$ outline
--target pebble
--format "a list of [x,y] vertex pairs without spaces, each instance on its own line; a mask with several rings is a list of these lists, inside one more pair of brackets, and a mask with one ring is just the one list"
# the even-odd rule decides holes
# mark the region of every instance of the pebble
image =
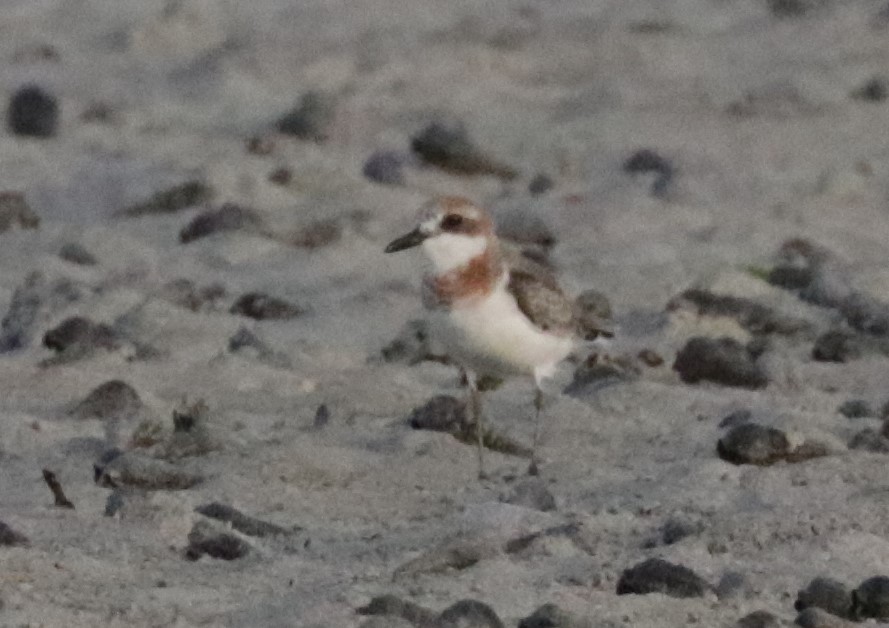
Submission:
[[416,626],[435,626],[436,613],[412,602],[403,600],[393,595],[389,594],[375,597],[366,605],[357,609],[358,614],[400,618],[405,620]]
[[852,628],[858,624],[844,620],[818,608],[814,607],[810,607],[800,612],[795,621],[795,624],[803,628]]
[[376,183],[388,185],[403,185],[405,181],[403,169],[406,161],[405,156],[396,151],[386,150],[382,150],[373,152],[366,160],[362,168],[362,173],[367,179]]
[[331,415],[330,411],[327,405],[322,403],[318,407],[314,416],[312,425],[313,429],[322,429],[328,425],[330,421]]
[[534,196],[542,195],[552,189],[555,185],[552,179],[547,174],[539,173],[528,183],[528,192]]
[[47,331],[43,337],[43,345],[48,348],[59,353],[67,351],[78,351],[86,353],[99,349],[114,350],[120,347],[122,343],[119,335],[110,327],[104,324],[98,324],[84,317],[76,316],[64,320],[54,328]]
[[527,478],[518,482],[509,493],[501,496],[502,502],[546,512],[552,511],[556,510],[556,502],[554,497],[545,484],[540,478]]
[[0,521],[0,547],[9,547],[18,546],[25,547],[30,545],[30,540],[24,535],[12,529],[9,525],[4,522]]
[[673,564],[659,558],[650,558],[624,571],[619,579],[616,591],[618,595],[660,593],[673,597],[681,598],[702,597],[710,588],[709,584],[693,571],[681,565]]
[[651,173],[656,176],[649,190],[653,196],[660,197],[664,195],[674,176],[674,167],[667,159],[650,149],[642,149],[637,151],[624,161],[622,169],[630,175]]
[[849,618],[852,600],[849,589],[843,583],[829,577],[816,577],[804,589],[799,591],[794,606],[795,610],[802,611],[811,607],[819,608],[838,617]]
[[304,309],[285,300],[258,292],[252,292],[243,295],[231,306],[230,313],[260,320],[288,320],[305,313]]
[[165,300],[177,306],[194,312],[205,311],[215,311],[219,309],[219,303],[227,296],[225,288],[220,282],[198,287],[191,279],[179,278],[166,283],[162,288],[159,296]]
[[205,203],[212,198],[213,192],[209,186],[200,180],[191,180],[157,192],[146,200],[132,205],[117,212],[120,216],[137,217],[158,214],[167,214],[174,213],[187,208]]
[[854,333],[841,330],[831,330],[824,333],[817,338],[812,349],[812,356],[814,360],[818,361],[843,363],[860,358],[863,353],[862,343]]
[[109,380],[92,390],[82,401],[78,403],[70,413],[73,417],[81,419],[95,419],[106,420],[133,416],[143,408],[143,404],[136,390],[126,382],[122,380]]
[[228,346],[229,352],[242,354],[248,352],[252,353],[257,360],[275,368],[288,368],[292,367],[292,362],[287,354],[273,349],[253,332],[242,325],[229,340]]
[[279,119],[276,125],[277,130],[284,134],[311,141],[322,142],[328,138],[328,130],[335,117],[335,107],[334,98],[316,91],[308,91],[302,96],[298,105]]
[[6,232],[11,228],[17,226],[24,229],[37,229],[40,224],[40,218],[31,208],[28,204],[23,194],[19,192],[8,191],[0,192],[0,233]]
[[293,531],[276,525],[244,514],[240,511],[228,505],[217,502],[213,502],[195,508],[195,512],[205,516],[228,524],[235,530],[245,535],[255,537],[263,537],[287,534]]
[[860,399],[851,399],[844,402],[838,407],[837,412],[847,418],[854,419],[859,418],[876,417],[876,412],[866,400]]
[[293,173],[291,169],[285,166],[281,166],[273,170],[268,176],[269,182],[282,186],[288,185],[293,180]]
[[531,615],[519,621],[518,628],[594,628],[591,622],[574,614],[564,610],[552,603],[548,603],[538,608]]
[[700,534],[704,530],[704,526],[702,522],[698,520],[694,520],[684,515],[672,515],[663,525],[661,531],[662,540],[664,544],[669,545],[676,543],[688,537]]
[[197,521],[188,535],[188,545],[185,552],[186,557],[190,560],[197,560],[205,555],[218,559],[230,561],[245,557],[250,551],[250,545],[238,536],[206,521]]
[[734,411],[725,416],[717,425],[721,428],[732,428],[751,421],[753,417],[752,411],[746,408],[742,408]]
[[428,125],[411,139],[411,149],[425,162],[438,167],[450,173],[462,175],[493,175],[507,180],[515,178],[516,172],[511,168],[497,162],[480,151],[469,138],[465,125],[457,121],[437,121]]
[[255,232],[259,231],[262,225],[261,218],[254,210],[230,203],[226,203],[216,210],[208,210],[201,213],[193,219],[180,231],[179,238],[181,243],[189,243],[216,233],[238,231]]
[[878,431],[871,428],[866,428],[854,434],[848,445],[849,449],[877,453],[889,453],[889,439]]
[[56,135],[59,122],[59,106],[55,97],[37,85],[28,85],[18,89],[13,95],[10,101],[7,113],[7,125],[10,132],[16,135],[39,138],[48,138]]
[[725,337],[716,339],[700,336],[690,339],[677,356],[672,368],[679,373],[682,382],[695,383],[702,381],[709,381],[728,386],[733,386],[753,389],[765,387],[768,383],[768,379],[762,368],[757,365],[746,348],[733,338]]
[[96,265],[98,262],[97,258],[81,244],[74,242],[68,242],[61,246],[58,254],[61,259],[77,265],[90,266]]
[[433,397],[422,406],[415,408],[411,413],[407,423],[414,429],[423,429],[435,431],[452,432],[459,429],[468,420],[466,402],[449,395],[438,395]]
[[877,76],[870,79],[858,88],[852,91],[851,96],[853,99],[869,102],[884,102],[889,96],[889,85],[884,77]]
[[733,428],[717,442],[717,453],[721,459],[734,464],[749,464],[768,466],[779,461],[796,462],[827,455],[829,450],[821,443],[806,441],[793,449],[786,434],[781,430],[751,422],[742,424]]
[[106,462],[98,462],[94,468],[96,484],[109,488],[126,487],[140,488],[147,490],[184,490],[194,486],[203,480],[202,476],[188,472],[170,463],[130,451],[115,456]]
[[781,624],[780,620],[770,612],[763,610],[757,610],[739,619],[735,624],[735,628],[780,628]]
[[870,618],[884,620],[889,618],[889,577],[883,576],[875,576],[863,581],[852,593],[852,614],[854,618],[860,620]]
[[438,628],[504,628],[504,624],[490,606],[482,602],[471,599],[464,599],[455,603],[440,613],[434,625]]

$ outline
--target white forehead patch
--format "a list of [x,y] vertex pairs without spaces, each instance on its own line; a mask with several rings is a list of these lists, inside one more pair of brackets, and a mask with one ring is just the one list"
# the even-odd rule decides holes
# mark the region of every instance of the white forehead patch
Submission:
[[442,274],[463,266],[471,260],[484,252],[488,243],[484,236],[471,236],[464,234],[454,234],[445,232],[427,238],[422,245],[424,251],[432,263],[435,274]]
[[419,229],[422,233],[429,234],[434,233],[438,228],[440,220],[439,216],[435,216],[424,221],[419,224]]

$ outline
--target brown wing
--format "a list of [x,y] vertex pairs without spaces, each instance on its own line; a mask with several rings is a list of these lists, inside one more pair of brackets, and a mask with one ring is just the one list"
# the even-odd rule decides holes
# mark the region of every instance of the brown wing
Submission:
[[574,304],[562,292],[551,273],[538,275],[521,268],[511,268],[508,286],[508,290],[516,299],[519,309],[530,319],[533,324],[543,330],[559,334],[573,333],[575,327]]

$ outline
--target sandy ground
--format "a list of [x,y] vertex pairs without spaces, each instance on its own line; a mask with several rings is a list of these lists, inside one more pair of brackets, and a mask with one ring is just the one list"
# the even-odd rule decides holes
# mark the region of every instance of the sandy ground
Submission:
[[[59,99],[59,132],[48,140],[5,134],[0,147],[0,189],[22,192],[41,225],[0,234],[0,310],[7,311],[29,274],[40,271],[39,303],[22,348],[0,355],[0,520],[30,540],[27,546],[0,547],[0,624],[7,626],[358,626],[367,619],[355,611],[376,595],[392,594],[439,612],[464,597],[486,602],[510,626],[550,602],[598,627],[727,626],[761,608],[790,625],[797,592],[816,576],[831,576],[851,587],[889,570],[889,506],[885,455],[847,448],[856,431],[880,427],[879,410],[889,395],[889,360],[878,350],[841,364],[812,360],[813,335],[775,338],[761,357],[770,384],[759,390],[682,382],[670,365],[692,335],[752,336],[734,320],[664,311],[669,300],[693,285],[756,301],[811,322],[816,335],[842,322],[836,311],[805,302],[757,276],[784,240],[804,237],[831,250],[858,291],[889,302],[888,105],[851,95],[889,67],[889,23],[883,1],[800,1],[804,15],[778,16],[764,0],[699,0],[503,2],[304,1],[6,0],[0,12],[0,85],[5,95],[34,82]],[[417,206],[439,192],[465,195],[493,209],[503,222],[533,214],[558,238],[553,254],[569,292],[598,289],[611,300],[619,332],[610,350],[627,357],[649,348],[666,361],[625,380],[577,395],[562,394],[572,375],[568,364],[548,391],[541,480],[557,507],[547,511],[503,502],[524,480],[525,459],[491,452],[492,479],[475,480],[475,450],[447,434],[409,428],[406,417],[435,394],[463,395],[454,369],[434,362],[386,364],[379,354],[409,319],[421,316],[416,255],[384,256],[385,243],[409,229]],[[105,517],[110,488],[95,483],[93,465],[108,447],[108,419],[71,414],[92,389],[113,378],[127,381],[142,401],[137,416],[171,430],[173,409],[203,398],[214,447],[174,463],[202,480],[190,489],[124,492],[125,508]],[[828,456],[771,466],[732,465],[716,456],[721,418],[743,407],[761,422],[825,444]],[[516,169],[517,178],[452,175],[410,157],[410,139],[431,121],[460,119],[479,148]],[[251,549],[239,560],[185,559],[189,531],[204,518],[194,508],[218,501],[293,532],[261,538],[236,533]],[[623,570],[653,556],[686,566],[720,591],[692,598],[614,593]],[[127,342],[59,365],[42,334],[75,314],[126,332]],[[531,384],[517,379],[486,395],[486,411],[499,432],[526,443],[532,432]],[[306,141],[275,132],[275,122],[312,89],[335,102],[324,142]],[[183,245],[178,234],[197,214],[227,202],[253,209],[268,228],[219,233]],[[170,213],[126,217],[120,211],[188,179],[210,186],[213,199]],[[293,319],[257,321],[228,312],[238,296],[261,291],[306,309]],[[406,158],[401,185],[380,185],[362,176],[362,163],[376,150],[394,150]],[[629,175],[621,165],[643,147],[663,156],[675,173],[662,193],[652,194],[652,174]],[[178,279],[224,287],[222,296],[193,310],[172,302],[167,285]],[[481,547],[471,566],[438,565],[435,549],[463,541]],[[293,246],[284,238],[322,220],[339,236],[319,247]],[[266,343],[278,358],[229,350],[229,339],[244,325]],[[75,509],[56,508],[41,475],[54,470]],[[853,397],[873,405],[876,417],[849,420],[836,409]],[[96,258],[96,265],[73,264],[58,257],[65,243],[79,243]],[[679,521],[689,533],[668,545],[662,539],[665,524]],[[553,188],[535,197],[527,185],[540,172],[552,178]],[[251,136],[270,143],[267,155],[247,150]],[[283,184],[268,180],[282,166],[291,174]],[[326,425],[314,425],[321,404],[330,411]],[[108,116],[89,119],[100,104]]]

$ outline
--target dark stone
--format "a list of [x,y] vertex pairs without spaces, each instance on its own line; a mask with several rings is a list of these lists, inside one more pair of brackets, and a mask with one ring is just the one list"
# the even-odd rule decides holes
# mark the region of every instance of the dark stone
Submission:
[[313,428],[318,429],[324,428],[330,422],[330,412],[328,406],[325,404],[320,404],[316,410],[315,416],[313,420]]
[[504,625],[492,608],[486,604],[476,600],[466,599],[457,602],[441,612],[436,621],[435,628],[504,628]]
[[48,138],[56,135],[59,121],[59,108],[56,98],[41,88],[35,85],[28,85],[17,90],[12,96],[7,113],[7,125],[11,133],[16,135],[40,138]]
[[501,501],[511,504],[546,512],[556,510],[556,505],[555,498],[548,489],[544,482],[537,478],[528,478],[521,481],[513,487],[510,493],[501,497]]
[[30,545],[30,540],[24,535],[12,529],[9,525],[4,522],[0,521],[0,547],[7,546],[5,547],[18,546],[26,547]]
[[641,174],[652,173],[656,176],[651,188],[651,195],[656,196],[663,196],[672,180],[675,173],[673,165],[666,159],[651,149],[641,149],[632,154],[623,164],[622,169],[629,174]]
[[242,326],[236,332],[229,340],[228,349],[233,353],[237,353],[252,352],[257,360],[276,368],[290,368],[292,365],[290,358],[285,353],[275,350],[246,327]]
[[73,242],[69,242],[64,244],[59,251],[59,257],[64,260],[74,264],[89,266],[98,264],[98,261],[94,255],[81,245]]
[[800,612],[793,624],[804,628],[849,628],[855,625],[813,606]]
[[720,458],[734,464],[751,464],[767,466],[782,460],[792,460],[794,452],[790,448],[790,444],[785,433],[775,428],[763,426],[755,423],[744,423],[733,428],[722,438],[718,440],[717,451]]
[[826,332],[817,338],[813,347],[812,356],[816,361],[837,362],[841,363],[860,358],[863,352],[861,343],[855,334],[847,331],[837,330],[832,330]]
[[790,335],[811,330],[811,324],[807,321],[783,315],[766,306],[746,298],[718,294],[702,289],[688,289],[666,306],[668,310],[677,308],[684,303],[691,304],[700,316],[727,317],[733,318],[745,329],[754,334],[773,334]]
[[869,403],[862,399],[851,399],[842,403],[837,410],[840,414],[847,418],[853,419],[860,418],[875,417],[876,413]]
[[508,180],[515,178],[516,172],[511,168],[495,161],[480,151],[469,138],[466,128],[462,123],[437,121],[430,124],[411,139],[411,148],[421,159],[448,172],[463,175],[494,175]]
[[133,451],[129,451],[110,458],[107,462],[99,461],[94,466],[94,478],[97,485],[108,488],[128,487],[149,490],[183,490],[191,488],[204,479],[199,475],[188,472],[171,463],[146,456]]
[[446,395],[438,395],[433,397],[425,404],[413,410],[408,420],[410,426],[414,429],[425,429],[434,431],[451,432],[458,430],[467,422],[467,411],[465,402],[454,397]]
[[197,180],[191,180],[158,192],[145,201],[130,206],[118,212],[118,215],[136,217],[157,214],[168,214],[177,212],[186,208],[205,203],[212,198],[213,192],[211,188],[201,181]]
[[702,597],[710,588],[709,584],[691,570],[683,566],[673,564],[658,558],[651,558],[624,571],[619,580],[616,591],[618,595],[660,593],[673,597],[681,598]]
[[749,409],[743,408],[734,411],[725,416],[718,425],[721,428],[732,428],[742,424],[750,422],[752,419],[752,413]]
[[403,618],[416,626],[435,626],[436,614],[430,610],[411,602],[403,600],[393,595],[382,595],[374,598],[366,605],[357,609],[358,613],[362,615],[385,616],[390,616]]
[[844,584],[831,578],[819,577],[812,580],[805,589],[799,591],[794,606],[795,610],[802,611],[807,608],[816,607],[826,611],[838,617],[849,618],[852,601],[851,593]]
[[29,206],[23,194],[19,192],[6,191],[0,193],[0,233],[8,231],[12,227],[16,226],[26,229],[38,229],[40,222],[40,218]]
[[884,102],[889,96],[889,86],[886,79],[882,77],[874,77],[852,92],[851,96],[855,99],[870,102]]
[[304,313],[304,309],[285,300],[267,295],[263,293],[253,292],[242,296],[231,306],[230,313],[260,320],[285,320],[294,318]]
[[704,528],[703,524],[699,521],[694,521],[685,517],[673,516],[668,519],[664,524],[661,530],[662,539],[664,544],[669,545],[676,543],[687,537],[696,535],[702,532]]
[[889,453],[889,439],[875,429],[867,428],[860,431],[853,436],[848,445],[849,449],[877,453]]
[[334,100],[330,97],[317,91],[309,91],[302,96],[298,106],[283,116],[277,123],[277,129],[282,133],[306,140],[322,142],[328,138],[328,129],[335,116],[335,107]]
[[889,618],[889,577],[883,576],[876,576],[863,581],[852,593],[852,618],[860,620],[871,618],[883,620]]
[[231,203],[227,203],[217,210],[210,210],[203,212],[190,221],[181,231],[179,236],[180,242],[187,243],[220,232],[243,231],[254,232],[259,230],[263,223],[255,211]]
[[204,286],[198,286],[191,280],[184,278],[179,278],[170,281],[163,286],[160,296],[174,305],[195,312],[217,310],[218,302],[226,298],[226,289],[222,284],[214,283]]
[[138,393],[127,383],[121,380],[110,380],[100,385],[92,391],[71,411],[71,415],[81,419],[90,419],[94,418],[102,420],[127,417],[135,415],[143,406]]
[[291,169],[285,166],[281,166],[272,171],[268,176],[268,180],[276,185],[285,186],[289,184],[293,177],[293,173]]
[[188,536],[189,545],[186,550],[186,557],[190,560],[196,560],[205,555],[218,559],[230,561],[244,557],[249,553],[250,547],[246,542],[235,535],[218,529],[204,521],[198,521],[193,527]]
[[743,617],[736,622],[735,628],[780,628],[781,624],[780,620],[775,615],[764,610],[757,610]]
[[591,628],[591,624],[587,621],[574,615],[560,608],[554,604],[550,603],[542,606],[537,609],[529,616],[521,620],[518,625],[518,628]]
[[693,383],[704,381],[709,381],[724,385],[755,389],[765,387],[769,381],[766,374],[752,359],[747,349],[734,339],[726,337],[716,339],[699,336],[691,338],[677,356],[673,366],[685,383]]
[[542,173],[535,176],[528,185],[528,189],[529,193],[535,196],[543,194],[550,190],[554,187],[554,181],[548,176]]
[[248,536],[257,537],[263,537],[287,534],[293,531],[244,514],[240,511],[228,505],[216,502],[196,507],[195,511],[205,516],[231,525],[233,529]]
[[404,176],[403,169],[405,161],[404,156],[395,151],[376,151],[369,156],[365,162],[362,169],[362,174],[371,181],[378,183],[389,185],[404,185]]
[[111,327],[103,324],[98,324],[84,317],[75,316],[64,320],[56,327],[47,331],[43,337],[43,345],[52,350],[61,352],[75,348],[87,351],[98,349],[113,350],[121,346],[121,339]]

